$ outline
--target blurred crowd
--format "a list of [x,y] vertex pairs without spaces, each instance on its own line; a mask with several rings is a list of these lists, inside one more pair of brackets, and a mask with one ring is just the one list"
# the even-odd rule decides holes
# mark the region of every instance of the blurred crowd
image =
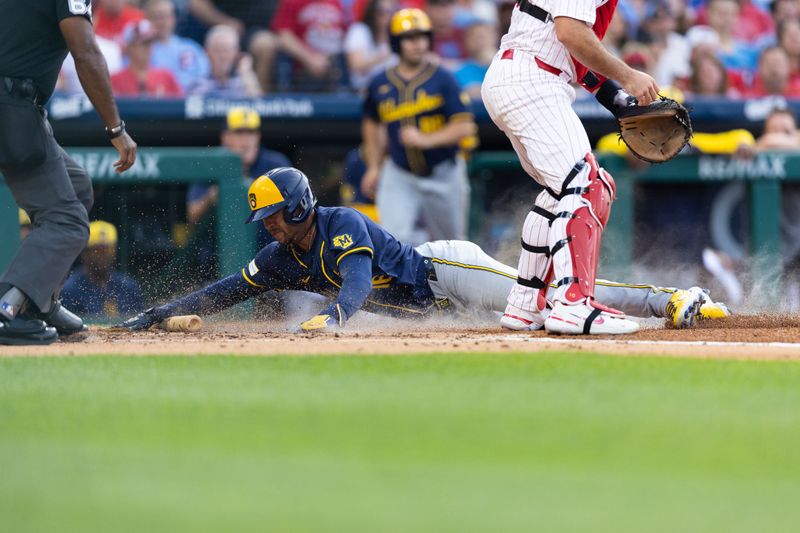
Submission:
[[[435,46],[430,59],[449,68],[472,98],[479,97],[480,84],[510,20],[515,1],[511,0],[98,0],[94,2],[94,28],[111,72],[114,92],[119,97],[178,98],[193,95],[237,98],[258,96],[275,92],[356,92],[364,90],[370,77],[396,62],[388,44],[388,22],[392,13],[403,7],[421,7],[431,16]],[[791,98],[800,96],[800,0],[622,0],[604,43],[630,65],[651,73],[662,87],[673,86],[692,96],[747,98],[775,95]],[[71,95],[81,91],[72,60],[66,60],[57,89]]]

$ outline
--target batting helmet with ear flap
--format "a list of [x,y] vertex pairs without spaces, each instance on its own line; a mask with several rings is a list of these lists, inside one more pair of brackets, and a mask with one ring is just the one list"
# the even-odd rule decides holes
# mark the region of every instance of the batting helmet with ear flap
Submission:
[[433,47],[433,36],[431,20],[425,12],[420,9],[414,8],[408,8],[397,11],[392,17],[389,24],[390,44],[393,52],[400,54],[400,42],[402,38],[409,37],[420,34],[426,35],[430,42],[431,50]]
[[248,201],[251,212],[245,223],[249,223],[263,219],[279,211],[284,209],[284,220],[290,224],[299,224],[303,222],[309,217],[316,207],[317,203],[310,186],[307,176],[301,171],[292,167],[280,167],[270,171],[253,181],[248,190]]

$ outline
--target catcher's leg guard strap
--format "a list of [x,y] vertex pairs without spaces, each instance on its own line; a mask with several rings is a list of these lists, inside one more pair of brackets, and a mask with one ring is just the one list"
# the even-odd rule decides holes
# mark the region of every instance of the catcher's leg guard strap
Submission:
[[518,267],[518,277],[517,281],[508,297],[508,304],[516,309],[533,312],[543,309],[546,305],[547,275],[551,268],[550,248],[548,242],[548,238],[550,231],[550,221],[556,217],[552,211],[556,206],[556,202],[550,197],[548,193],[543,191],[537,198],[536,204],[526,218],[521,235],[521,250]]
[[610,214],[610,208],[613,197],[613,179],[603,170],[598,167],[595,159],[589,153],[585,160],[587,164],[574,179],[575,183],[574,192],[565,194],[559,202],[558,207],[559,215],[566,212],[572,216],[558,217],[553,221],[549,242],[554,263],[555,277],[558,281],[557,286],[556,298],[566,302],[577,302],[594,296],[594,286],[602,232]]

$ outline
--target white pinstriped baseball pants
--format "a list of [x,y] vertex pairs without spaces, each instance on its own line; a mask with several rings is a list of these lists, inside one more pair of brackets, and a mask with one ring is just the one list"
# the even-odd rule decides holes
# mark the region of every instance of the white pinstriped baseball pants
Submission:
[[[572,107],[576,91],[569,85],[566,74],[559,76],[539,68],[532,53],[515,50],[511,59],[503,59],[503,50],[497,53],[482,84],[482,95],[485,106],[493,121],[509,138],[525,171],[538,183],[559,193],[570,170],[592,150],[586,131]],[[556,219],[550,227],[546,218],[531,211],[526,218],[522,232],[522,241],[531,247],[552,247],[560,240],[566,238],[567,218]],[[538,289],[516,283],[508,298],[508,312],[518,314],[520,310],[531,313],[541,309],[542,303]],[[519,277],[529,280],[535,278],[544,279],[549,270],[551,258],[544,254],[527,251],[522,249],[518,265]],[[544,190],[536,199],[536,205],[551,213],[564,212],[574,213],[579,207],[586,205],[580,195],[570,195],[557,200]],[[564,246],[552,257],[555,280],[574,276],[568,246]],[[589,166],[585,166],[571,182],[569,187],[582,187],[588,185]],[[561,301],[568,286],[562,286],[553,296]]]

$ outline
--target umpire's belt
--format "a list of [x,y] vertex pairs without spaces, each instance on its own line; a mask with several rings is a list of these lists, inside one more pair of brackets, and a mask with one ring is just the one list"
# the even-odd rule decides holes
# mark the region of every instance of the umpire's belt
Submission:
[[554,20],[551,16],[547,11],[540,7],[531,3],[527,0],[520,0],[516,3],[521,11],[539,20],[544,23],[552,22]]
[[0,76],[0,91],[8,95],[29,101],[37,105],[41,105],[45,102],[32,79],[23,79]]

